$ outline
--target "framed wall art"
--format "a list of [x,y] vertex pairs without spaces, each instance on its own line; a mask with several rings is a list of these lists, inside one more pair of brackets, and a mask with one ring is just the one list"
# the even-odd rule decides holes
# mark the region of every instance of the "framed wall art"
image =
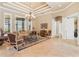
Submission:
[[48,27],[48,23],[41,23],[41,29],[47,29]]

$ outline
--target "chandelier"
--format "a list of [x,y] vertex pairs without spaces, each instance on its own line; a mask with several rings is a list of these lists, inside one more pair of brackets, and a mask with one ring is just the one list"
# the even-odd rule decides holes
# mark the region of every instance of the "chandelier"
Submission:
[[[33,13],[34,12],[30,10],[30,11],[27,15],[26,13],[26,18],[30,21],[34,19],[35,19],[35,17]],[[30,7],[31,9],[31,2],[29,2]]]
[[30,14],[26,14],[26,18],[30,21],[34,19],[35,19],[35,17],[33,13],[31,12],[28,13]]

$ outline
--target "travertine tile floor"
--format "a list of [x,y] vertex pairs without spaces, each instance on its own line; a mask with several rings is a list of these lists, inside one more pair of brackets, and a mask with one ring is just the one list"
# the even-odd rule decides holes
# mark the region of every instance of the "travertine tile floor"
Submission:
[[5,44],[2,46],[0,46],[0,57],[30,57],[28,56],[33,57],[54,57],[52,56],[59,57],[77,57],[78,56],[79,58],[79,46],[76,46],[73,41],[69,40],[71,41],[69,41],[62,39],[56,39],[52,38],[54,39],[50,39],[39,43],[28,48],[24,49],[20,51],[16,51],[16,50],[9,46],[7,45],[9,44]]

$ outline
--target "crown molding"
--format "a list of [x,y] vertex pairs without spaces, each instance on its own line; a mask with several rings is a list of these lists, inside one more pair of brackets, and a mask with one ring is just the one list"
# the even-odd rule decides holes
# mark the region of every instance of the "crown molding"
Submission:
[[2,8],[3,7],[11,9],[16,10],[26,13],[27,13],[30,11],[25,8],[21,7],[18,5],[14,3],[10,3],[6,2],[8,3],[3,3],[3,4]]
[[[11,2],[13,3],[9,2],[5,3],[7,2],[3,3],[3,6],[2,7],[4,7],[4,9],[10,9],[8,10],[12,9],[11,10],[13,9],[13,11],[16,11],[26,14],[30,12],[30,8],[24,5],[20,2],[16,3],[18,2],[15,3]],[[33,13],[37,16],[39,16],[51,13],[53,13],[51,14],[63,11],[68,8],[73,4],[75,3],[73,1],[72,3],[68,5],[68,6],[62,9],[54,11],[51,11],[51,8],[48,7],[47,4],[45,4],[33,10],[34,12]],[[1,6],[0,6],[0,7],[1,7]]]
[[21,11],[8,8],[6,8],[2,6],[0,8],[2,12],[7,13],[7,12],[10,13],[16,14],[14,13],[20,14],[21,13],[23,15],[27,14]]
[[36,8],[36,9],[33,10],[36,11],[42,8],[47,7],[47,4],[43,4],[45,5],[41,5],[41,6]]
[[45,7],[44,7],[34,12],[39,12],[50,8],[47,6]]
[[45,14],[50,14],[51,13],[52,14],[64,11],[65,10],[74,4],[74,2],[73,2],[66,7],[62,9],[55,11],[49,11],[49,10],[42,14],[42,13],[37,16],[47,15]]
[[17,2],[19,3],[15,3],[17,4],[21,7],[25,8],[29,10],[34,10],[32,8],[28,7],[28,6],[21,3],[21,2]]
[[36,14],[44,14],[51,11],[51,8],[48,8],[44,10],[41,9],[40,11],[36,11],[35,15]]

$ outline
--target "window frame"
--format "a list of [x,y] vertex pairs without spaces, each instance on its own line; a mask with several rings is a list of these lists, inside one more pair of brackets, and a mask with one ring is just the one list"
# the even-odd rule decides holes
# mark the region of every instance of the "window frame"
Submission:
[[5,22],[6,18],[5,20],[6,15],[9,15],[10,17],[10,32],[12,32],[12,14],[8,13],[4,13],[4,30],[6,33],[5,28]]

